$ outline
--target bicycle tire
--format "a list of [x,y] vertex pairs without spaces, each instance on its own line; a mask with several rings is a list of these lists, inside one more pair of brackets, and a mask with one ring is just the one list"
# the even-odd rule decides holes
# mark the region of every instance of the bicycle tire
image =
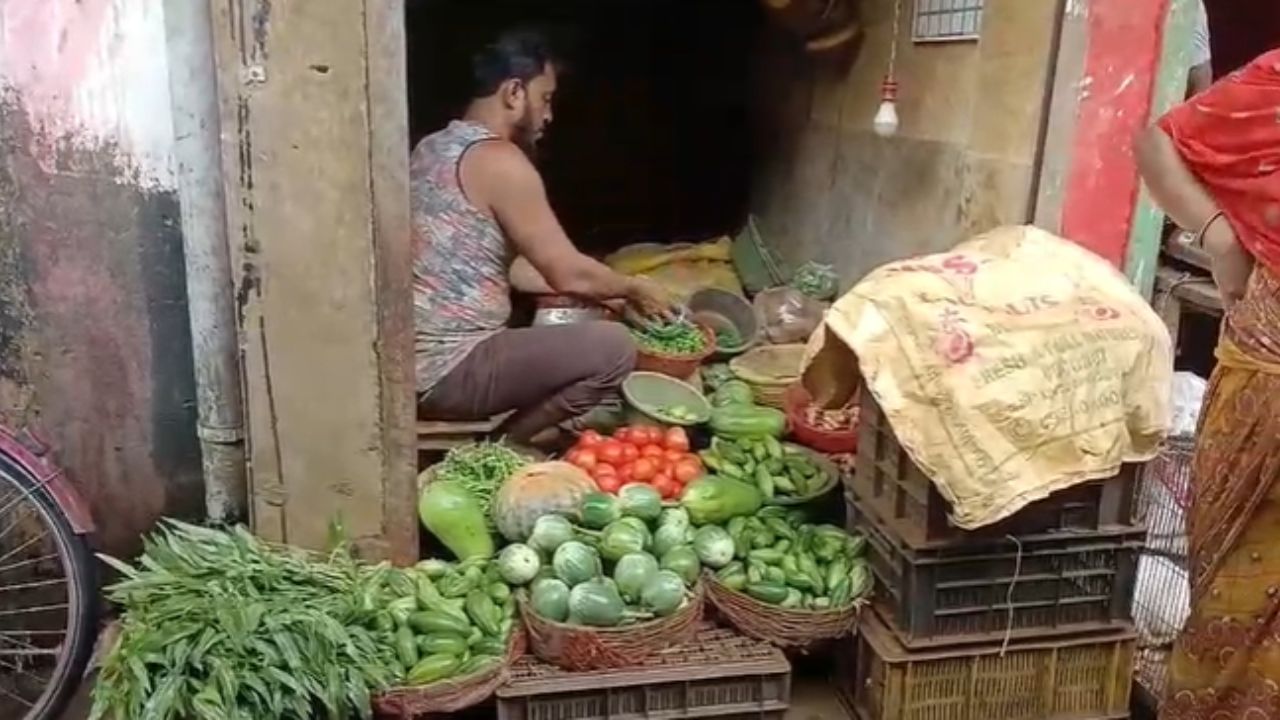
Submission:
[[79,686],[96,641],[96,577],[95,566],[87,537],[75,532],[64,512],[47,489],[20,464],[0,450],[0,487],[9,483],[27,496],[52,535],[66,572],[68,607],[65,645],[46,688],[27,714],[17,720],[51,720],[58,716]]

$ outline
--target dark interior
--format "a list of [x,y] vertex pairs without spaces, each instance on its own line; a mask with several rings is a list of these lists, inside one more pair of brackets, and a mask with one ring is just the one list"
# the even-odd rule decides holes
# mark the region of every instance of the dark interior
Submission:
[[1275,0],[1204,0],[1209,23],[1214,75],[1220,77],[1236,70],[1264,52],[1280,47],[1280,3]]
[[739,0],[559,0],[552,2],[505,0],[410,0],[407,6],[410,130],[414,144],[458,114],[468,100],[466,83],[469,54],[505,27],[530,24],[548,28],[570,63],[569,73],[562,78],[552,127],[541,148],[539,160],[555,210],[574,241],[587,252],[603,253],[633,242],[698,240],[733,232],[746,221],[754,159],[752,122],[753,52],[762,22],[756,3]]

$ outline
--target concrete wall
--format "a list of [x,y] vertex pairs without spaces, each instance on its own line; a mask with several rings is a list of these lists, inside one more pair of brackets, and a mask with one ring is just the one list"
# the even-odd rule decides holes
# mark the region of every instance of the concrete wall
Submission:
[[942,44],[913,44],[910,37],[910,2],[904,2],[897,55],[901,128],[896,138],[882,139],[873,134],[871,124],[878,105],[894,30],[892,0],[864,0],[862,14],[865,35],[855,62],[845,68],[819,65],[778,44],[764,52],[761,112],[766,120],[762,141],[768,144],[770,161],[760,171],[754,205],[764,236],[791,263],[814,258],[835,264],[846,286],[880,264],[898,258],[945,249],[969,235],[997,225],[1027,221],[1057,4],[1048,0],[987,0],[981,41]]
[[175,192],[162,0],[0,0],[0,422],[33,427],[51,442],[58,459],[91,504],[104,548],[127,553],[160,514],[199,512],[202,495],[181,237]]

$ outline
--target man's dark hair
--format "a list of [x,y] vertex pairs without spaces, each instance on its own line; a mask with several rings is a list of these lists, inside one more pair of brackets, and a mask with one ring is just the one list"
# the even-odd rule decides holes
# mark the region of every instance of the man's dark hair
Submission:
[[534,29],[523,28],[506,31],[472,57],[472,98],[487,97],[495,93],[502,84],[511,79],[527,82],[542,74],[549,64],[556,67],[559,63],[549,39],[545,33]]

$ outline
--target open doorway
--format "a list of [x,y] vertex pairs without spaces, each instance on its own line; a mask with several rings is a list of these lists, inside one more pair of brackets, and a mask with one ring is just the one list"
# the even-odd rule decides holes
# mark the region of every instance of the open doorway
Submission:
[[406,24],[411,143],[443,126],[465,106],[469,55],[505,28],[531,24],[549,30],[569,64],[556,101],[555,121],[543,145],[540,163],[554,208],[572,240],[584,251],[599,256],[632,242],[700,240],[732,232],[744,223],[748,209],[752,166],[752,52],[762,20],[755,4],[738,0],[710,0],[694,3],[666,0],[527,2],[504,0],[480,4],[448,0],[416,0],[407,4]]

